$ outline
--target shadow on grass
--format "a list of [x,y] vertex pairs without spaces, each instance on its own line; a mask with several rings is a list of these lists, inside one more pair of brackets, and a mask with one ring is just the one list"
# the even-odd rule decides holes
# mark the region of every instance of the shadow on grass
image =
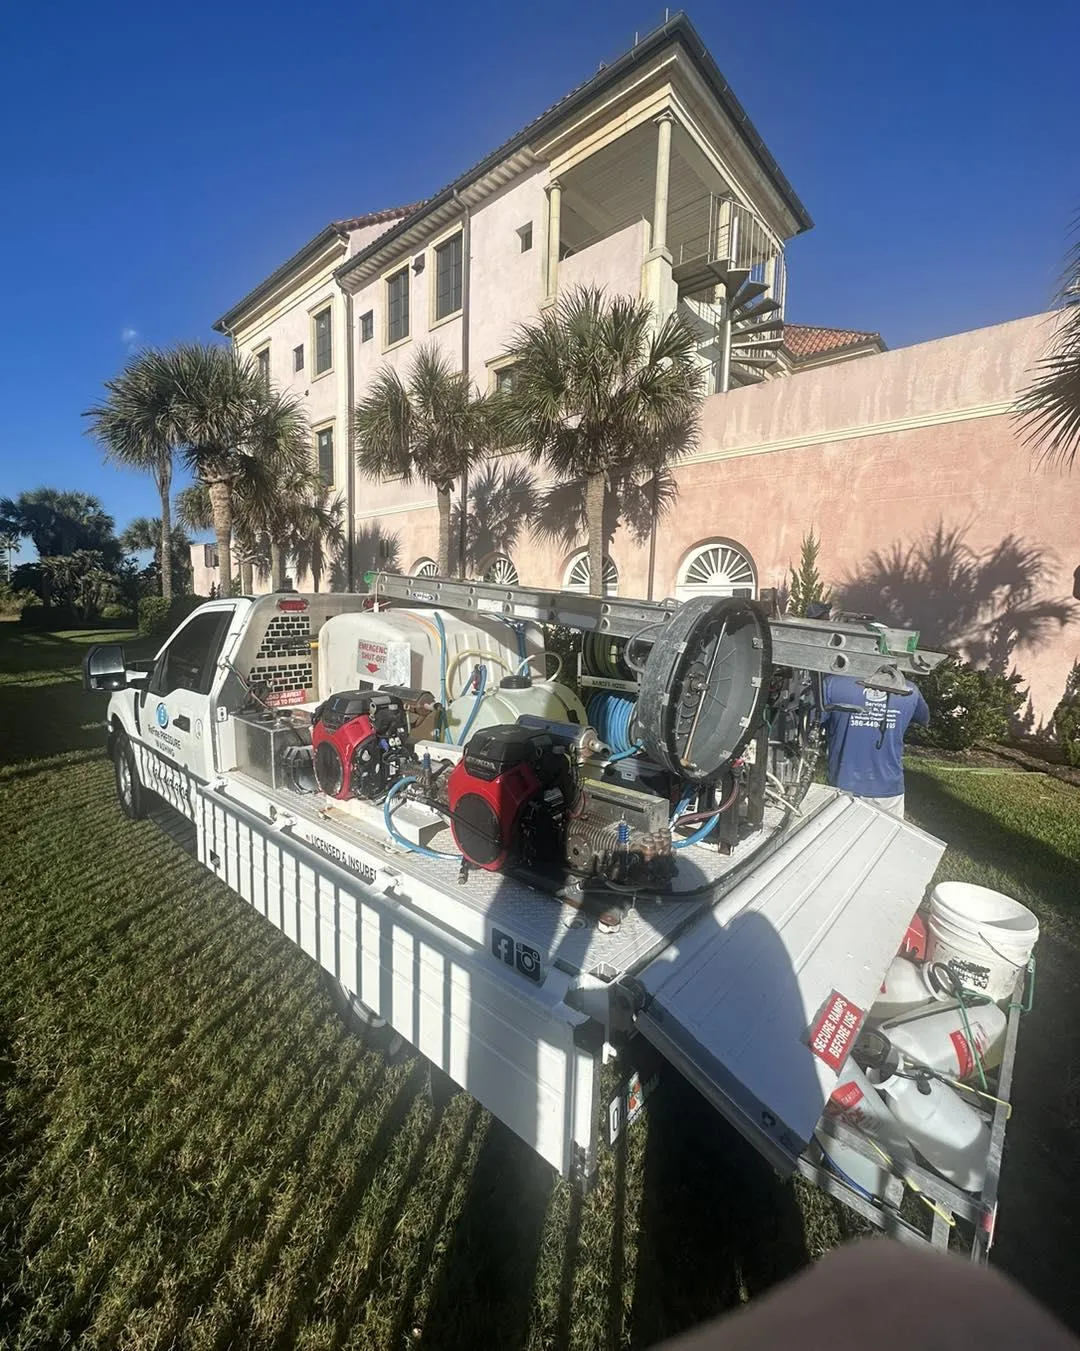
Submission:
[[629,1344],[645,1348],[737,1307],[803,1267],[807,1261],[803,1222],[792,1183],[780,1180],[773,1170],[675,1070],[664,1068],[661,1090],[650,1099],[643,1199]]
[[[1054,848],[1019,831],[953,795],[929,774],[916,772],[908,775],[908,798],[913,818],[979,864],[1005,874],[1000,886],[1013,876],[1041,898],[1040,919],[1051,910],[1054,922],[1044,928],[1037,950],[1038,976],[1033,1010],[1022,1021],[1012,1091],[1013,1113],[1007,1130],[993,1260],[1076,1332],[1080,1330],[1080,1286],[1074,1278],[1080,1258],[1080,1215],[1072,1201],[1080,1192],[1080,975],[1078,968],[1080,871],[1074,862]],[[957,871],[947,854],[940,871],[947,876]]]

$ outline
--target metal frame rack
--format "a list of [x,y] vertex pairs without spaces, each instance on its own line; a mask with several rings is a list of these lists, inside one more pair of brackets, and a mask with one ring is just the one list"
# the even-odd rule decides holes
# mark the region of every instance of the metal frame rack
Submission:
[[[652,602],[438,578],[417,578],[382,572],[374,575],[371,587],[373,595],[411,604],[441,606],[452,610],[496,616],[509,621],[549,623],[649,642],[648,633],[669,624],[680,608],[677,601]],[[927,674],[943,659],[943,655],[918,649],[918,633],[870,623],[845,623],[787,618],[770,621],[774,665],[850,676],[899,693],[907,688],[906,676]]]

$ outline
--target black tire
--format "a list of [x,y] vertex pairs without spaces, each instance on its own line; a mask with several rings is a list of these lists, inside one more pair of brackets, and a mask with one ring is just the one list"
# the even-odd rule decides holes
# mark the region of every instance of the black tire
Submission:
[[141,820],[147,815],[147,794],[140,781],[134,755],[127,735],[121,730],[114,739],[113,754],[114,777],[119,806],[124,815],[131,820]]
[[382,1052],[393,1062],[404,1058],[409,1052],[410,1048],[387,1021],[379,1016],[329,973],[324,971],[323,977],[326,988],[337,1013],[346,1030],[351,1034],[361,1036],[372,1049]]

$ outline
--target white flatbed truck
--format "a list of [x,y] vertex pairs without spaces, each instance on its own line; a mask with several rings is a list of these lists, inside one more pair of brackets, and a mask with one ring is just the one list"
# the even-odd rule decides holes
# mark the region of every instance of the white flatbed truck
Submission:
[[[943,851],[944,844],[910,824],[822,784],[803,785],[797,807],[775,789],[721,847],[707,841],[680,850],[664,888],[645,883],[615,889],[622,910],[613,925],[567,887],[549,890],[525,869],[465,868],[452,842],[463,833],[460,818],[386,832],[390,802],[347,801],[294,769],[313,760],[309,728],[330,697],[381,663],[421,658],[363,637],[373,595],[283,593],[207,602],[165,642],[148,672],[127,665],[118,649],[103,646],[87,654],[86,687],[110,690],[106,729],[121,809],[131,818],[144,814],[149,791],[194,823],[198,860],[324,968],[359,1013],[384,1021],[565,1176],[586,1187],[594,1175],[600,1138],[622,1127],[620,1105],[599,1102],[600,1068],[636,1033],[651,1042],[779,1171],[807,1170],[808,1146],[841,1067]],[[415,648],[429,641],[433,615],[465,617],[476,651],[526,650],[520,626],[554,621],[623,638],[669,623],[680,607],[379,575],[374,594],[417,615]],[[806,660],[807,643],[824,656],[816,669],[843,669],[899,687],[919,654],[897,657],[884,640],[825,624],[782,631],[773,621],[772,661]],[[748,752],[735,761],[744,779],[754,773]],[[335,674],[332,658],[343,651],[353,658]]]

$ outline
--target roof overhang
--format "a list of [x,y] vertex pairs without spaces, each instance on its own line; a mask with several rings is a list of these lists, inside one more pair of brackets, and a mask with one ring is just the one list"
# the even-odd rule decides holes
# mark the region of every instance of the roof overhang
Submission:
[[325,228],[238,302],[212,325],[214,330],[230,337],[241,321],[256,309],[273,300],[280,289],[287,289],[295,284],[297,274],[318,270],[333,261],[333,255],[347,245],[348,231],[336,224]]
[[470,206],[543,158],[539,149],[552,140],[565,122],[574,120],[592,103],[667,49],[677,48],[735,130],[738,144],[790,217],[792,235],[812,228],[813,222],[686,15],[680,12],[559,102],[476,165],[472,167],[340,267],[335,274],[344,289],[355,291],[386,265]]

